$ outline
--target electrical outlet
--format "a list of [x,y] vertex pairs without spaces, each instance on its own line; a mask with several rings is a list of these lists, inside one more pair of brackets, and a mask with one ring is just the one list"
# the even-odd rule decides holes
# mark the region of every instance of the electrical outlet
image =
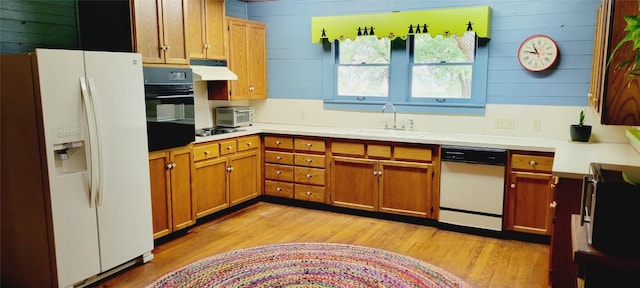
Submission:
[[494,128],[499,129],[504,129],[505,123],[505,119],[503,118],[497,118],[495,119]]
[[541,129],[541,120],[537,119],[533,121],[532,128],[533,131],[540,131]]

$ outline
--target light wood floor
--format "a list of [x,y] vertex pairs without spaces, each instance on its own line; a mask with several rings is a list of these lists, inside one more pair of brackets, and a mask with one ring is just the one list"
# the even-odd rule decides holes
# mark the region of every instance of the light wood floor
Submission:
[[547,287],[549,245],[479,236],[438,229],[434,227],[290,206],[263,202],[258,202],[250,206],[196,226],[180,237],[156,246],[153,260],[143,265],[136,266],[98,284],[98,287],[143,287],[164,274],[200,259],[220,253],[237,249],[261,245],[289,242],[323,242],[346,243],[378,248],[403,254],[437,265],[462,278],[476,287]]

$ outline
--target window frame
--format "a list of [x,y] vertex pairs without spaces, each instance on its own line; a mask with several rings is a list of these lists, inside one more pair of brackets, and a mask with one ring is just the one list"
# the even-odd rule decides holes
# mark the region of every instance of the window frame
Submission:
[[[410,52],[411,46],[411,36],[406,40],[398,38],[391,41],[391,61],[389,69],[389,97],[370,97],[345,96],[337,97],[337,74],[339,46],[326,40],[323,43],[323,78],[324,82],[323,86],[324,104],[325,109],[334,110],[379,111],[384,103],[391,102],[396,106],[399,112],[470,115],[484,115],[487,97],[487,83],[489,50],[488,39],[476,38],[476,51],[472,71],[473,75],[471,89],[471,98],[465,99],[448,98],[443,102],[438,101],[439,98],[414,98],[410,97],[411,84],[412,56]],[[335,43],[339,43],[336,39]]]

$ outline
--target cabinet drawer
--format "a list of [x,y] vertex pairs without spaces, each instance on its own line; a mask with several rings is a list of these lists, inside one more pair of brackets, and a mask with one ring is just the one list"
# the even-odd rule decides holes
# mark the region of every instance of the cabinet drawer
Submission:
[[210,144],[201,144],[193,147],[193,153],[194,161],[198,161],[203,160],[215,158],[219,156],[219,144],[217,143],[214,143]]
[[367,148],[367,153],[369,157],[376,158],[384,158],[389,159],[391,156],[391,147],[387,145],[383,145],[369,144]]
[[318,155],[300,154],[296,154],[295,157],[295,165],[300,166],[308,167],[325,168],[325,156],[323,155]]
[[293,168],[292,166],[279,165],[275,164],[265,164],[265,179],[293,182],[294,177]]
[[225,155],[235,153],[237,150],[237,142],[234,138],[233,140],[228,140],[220,142],[220,155]]
[[340,155],[363,156],[365,155],[365,146],[363,143],[343,142],[332,142],[331,146],[331,150],[332,154]]
[[528,155],[518,154],[513,154],[511,158],[511,169],[521,169],[537,171],[551,171],[553,164],[553,157],[547,156]]
[[325,151],[325,142],[322,140],[317,140],[301,138],[298,138],[294,139],[294,146],[296,151],[301,151],[320,152],[324,153]]
[[293,165],[294,161],[293,160],[293,154],[288,152],[269,151],[265,151],[264,154],[264,159],[265,163],[271,163],[287,165]]
[[293,149],[293,139],[289,137],[269,136],[265,136],[264,139],[264,146],[267,148],[285,149],[289,150]]
[[396,146],[394,149],[394,159],[397,160],[423,161],[432,161],[432,150],[429,148],[418,147]]
[[260,144],[260,140],[259,136],[255,135],[253,136],[243,137],[237,139],[237,151],[244,151],[246,150],[259,148]]
[[292,183],[282,182],[269,180],[265,180],[264,194],[274,196],[280,197],[291,198],[295,197],[294,196],[294,184]]
[[295,182],[298,183],[308,184],[315,185],[325,185],[325,169],[296,167],[294,168],[295,176]]
[[294,198],[300,200],[318,202],[325,203],[325,188],[323,187],[305,185],[299,184],[295,184],[295,193]]

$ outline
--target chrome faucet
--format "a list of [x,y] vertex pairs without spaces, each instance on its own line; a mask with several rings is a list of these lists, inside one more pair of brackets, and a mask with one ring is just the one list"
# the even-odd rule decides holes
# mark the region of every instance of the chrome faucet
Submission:
[[[383,115],[385,111],[388,106],[392,107],[393,108],[394,118],[393,129],[396,129],[396,117],[397,111],[395,105],[391,103],[385,103],[382,109],[382,111]],[[388,128],[387,124],[385,124],[385,128]]]

